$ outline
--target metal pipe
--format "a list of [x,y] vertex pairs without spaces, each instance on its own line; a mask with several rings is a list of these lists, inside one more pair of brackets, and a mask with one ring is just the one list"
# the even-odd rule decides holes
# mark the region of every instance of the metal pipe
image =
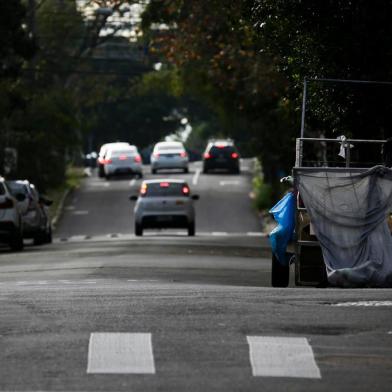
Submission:
[[305,128],[305,120],[306,104],[307,86],[307,80],[308,79],[304,78],[303,97],[302,105],[301,124],[301,138],[305,137],[304,136]]

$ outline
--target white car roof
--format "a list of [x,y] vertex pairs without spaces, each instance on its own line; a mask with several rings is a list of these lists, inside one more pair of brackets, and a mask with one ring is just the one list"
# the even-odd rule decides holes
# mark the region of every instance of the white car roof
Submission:
[[119,147],[125,147],[131,145],[127,142],[112,142],[114,143],[109,143],[103,144],[100,148],[100,153],[109,149]]
[[154,147],[154,149],[161,149],[159,148],[167,149],[171,148],[175,149],[184,148],[183,144],[180,142],[158,142]]
[[144,180],[143,183],[149,185],[147,184],[160,183],[164,182],[173,183],[178,183],[182,184],[187,182],[186,181],[181,179],[175,179],[169,178],[171,179],[158,179],[148,180]]

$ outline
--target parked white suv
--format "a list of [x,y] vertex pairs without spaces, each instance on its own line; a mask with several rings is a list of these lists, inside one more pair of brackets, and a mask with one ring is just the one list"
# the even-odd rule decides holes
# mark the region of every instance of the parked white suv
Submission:
[[12,195],[5,182],[4,178],[0,177],[0,241],[9,244],[12,250],[18,251],[23,249],[23,226],[21,214],[18,204],[18,200],[22,201],[25,199],[20,195],[17,199]]

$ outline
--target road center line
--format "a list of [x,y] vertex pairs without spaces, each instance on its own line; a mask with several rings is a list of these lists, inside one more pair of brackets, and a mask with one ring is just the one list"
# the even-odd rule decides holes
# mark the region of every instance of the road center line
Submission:
[[147,333],[92,333],[90,337],[88,353],[88,358],[87,373],[93,374],[155,374],[155,367],[153,355],[151,334]]
[[219,182],[220,186],[235,185],[239,185],[240,182],[237,180],[223,180]]
[[193,185],[197,185],[201,171],[201,170],[199,167],[198,170],[197,168],[193,177],[192,182]]
[[321,377],[320,371],[315,361],[313,351],[306,338],[280,337],[247,336],[247,340],[249,345],[251,363],[253,376],[305,378],[320,379]]

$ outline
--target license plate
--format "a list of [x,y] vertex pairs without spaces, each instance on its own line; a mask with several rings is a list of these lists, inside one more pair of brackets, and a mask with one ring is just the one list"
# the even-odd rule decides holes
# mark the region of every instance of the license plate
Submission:
[[157,222],[168,222],[172,221],[173,218],[170,216],[158,216],[157,218]]

